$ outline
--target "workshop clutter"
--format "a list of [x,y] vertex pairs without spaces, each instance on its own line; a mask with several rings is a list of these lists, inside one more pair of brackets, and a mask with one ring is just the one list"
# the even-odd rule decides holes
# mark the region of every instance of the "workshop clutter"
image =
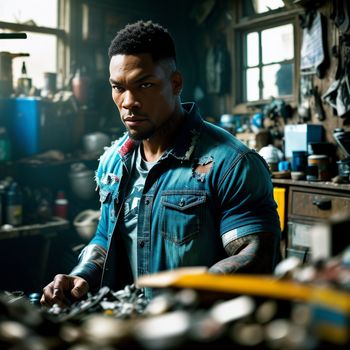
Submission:
[[[293,68],[293,91],[285,95],[276,93],[254,103],[245,103],[244,96],[241,104],[235,105],[232,111],[223,111],[219,125],[232,133],[239,139],[259,152],[269,165],[273,178],[280,179],[305,180],[315,182],[332,182],[338,184],[346,184],[350,182],[349,177],[350,168],[349,147],[350,93],[349,79],[350,75],[350,39],[349,2],[345,0],[329,1],[283,1],[287,8],[299,9],[296,31],[301,34],[300,43],[295,43],[294,49],[299,51],[300,60]],[[278,151],[282,152],[283,156],[278,155]],[[289,95],[293,95],[292,100]]]
[[[27,183],[23,182],[23,178],[17,177],[15,178],[8,176],[0,180],[0,231],[16,230],[22,226],[28,226],[38,224],[44,224],[54,221],[65,220],[72,223],[73,231],[84,241],[89,240],[95,233],[100,215],[100,212],[96,205],[90,205],[86,200],[98,194],[95,190],[94,174],[93,170],[88,169],[81,163],[72,163],[79,166],[75,170],[69,173],[69,177],[70,183],[65,187],[34,186]],[[80,204],[81,196],[86,201],[83,206]]]
[[14,89],[13,88],[13,76],[12,61],[14,58],[21,57],[25,57],[30,55],[27,53],[12,53],[4,51],[0,51],[0,98],[5,97],[9,97],[12,93]]
[[38,97],[18,97],[2,99],[0,105],[0,124],[5,127],[11,141],[11,160],[19,159],[54,149],[62,151],[71,151],[73,147],[73,143],[72,139],[73,135],[74,127],[67,129],[67,125],[74,125],[75,118],[74,115],[75,111],[68,100],[53,101],[49,100],[45,100]]
[[[114,291],[104,286],[96,294],[88,294],[86,299],[74,302],[65,308],[54,305],[50,308],[38,307],[39,297],[28,297],[20,293],[1,292],[0,297],[2,316],[0,323],[0,349],[27,349],[41,348],[49,350],[60,349],[72,350],[77,349],[189,349],[195,346],[206,349],[221,348],[246,349],[280,349],[311,350],[331,348],[345,349],[349,347],[350,304],[349,289],[349,248],[332,260],[323,264],[301,265],[299,261],[283,260],[283,266],[277,267],[275,276],[233,275],[229,276],[181,271],[168,271],[140,278],[136,285],[128,285],[122,290]],[[145,299],[143,288],[158,286],[158,292],[152,300]],[[336,268],[342,269],[342,282],[333,280],[334,275],[330,272]],[[163,283],[163,288],[159,288],[159,278]]]
[[24,225],[28,225],[38,223],[44,223],[52,221],[56,216],[64,219],[68,219],[68,200],[65,191],[59,189],[56,196],[53,190],[46,187],[36,187],[24,185],[12,177],[6,177],[0,181],[0,225],[2,230],[10,229]]

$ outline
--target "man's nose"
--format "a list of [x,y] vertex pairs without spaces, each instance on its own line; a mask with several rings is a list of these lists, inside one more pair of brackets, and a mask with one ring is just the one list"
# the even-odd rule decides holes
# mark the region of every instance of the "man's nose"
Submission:
[[127,90],[126,92],[125,90],[124,98],[122,103],[122,107],[126,109],[131,109],[136,107],[140,107],[140,103],[136,97],[131,91]]

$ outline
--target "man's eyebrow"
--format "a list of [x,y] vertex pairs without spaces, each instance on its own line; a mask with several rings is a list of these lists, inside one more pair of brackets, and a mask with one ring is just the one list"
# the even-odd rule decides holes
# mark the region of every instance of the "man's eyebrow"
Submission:
[[119,82],[114,80],[115,79],[110,78],[109,81],[111,84],[119,84]]
[[[134,80],[133,83],[139,83],[151,78],[154,78],[154,75],[150,74],[148,74],[143,76],[142,76]],[[111,84],[120,84],[122,83],[118,81],[111,78],[109,80]]]
[[150,74],[148,74],[143,76],[142,76],[134,81],[136,82],[134,83],[138,83],[146,80],[150,78],[154,78],[154,75]]

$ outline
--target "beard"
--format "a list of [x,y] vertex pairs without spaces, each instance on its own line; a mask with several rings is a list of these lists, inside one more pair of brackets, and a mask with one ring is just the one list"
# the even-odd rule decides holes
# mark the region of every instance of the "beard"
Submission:
[[137,141],[142,141],[148,139],[152,136],[154,135],[157,130],[158,129],[154,126],[153,125],[150,129],[142,131],[137,131],[129,129],[127,129],[128,135],[132,140]]
[[172,117],[170,116],[169,118],[165,120],[162,124],[158,126],[150,122],[148,128],[144,130],[142,130],[132,129],[127,127],[127,130],[129,137],[135,141],[141,141],[149,139],[153,136],[157,134],[158,135],[166,136],[170,132],[172,131],[178,121],[178,117]]

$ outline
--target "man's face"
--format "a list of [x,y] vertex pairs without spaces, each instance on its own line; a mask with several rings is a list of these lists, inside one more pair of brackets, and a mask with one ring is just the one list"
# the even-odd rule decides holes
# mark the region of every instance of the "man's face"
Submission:
[[169,121],[175,111],[177,98],[181,88],[181,76],[175,71],[171,62],[153,62],[152,57],[148,54],[140,54],[138,55],[116,55],[111,58],[110,65],[110,81],[112,88],[112,97],[119,110],[122,122],[126,127],[130,136],[136,140],[143,140],[151,138],[154,135]]

